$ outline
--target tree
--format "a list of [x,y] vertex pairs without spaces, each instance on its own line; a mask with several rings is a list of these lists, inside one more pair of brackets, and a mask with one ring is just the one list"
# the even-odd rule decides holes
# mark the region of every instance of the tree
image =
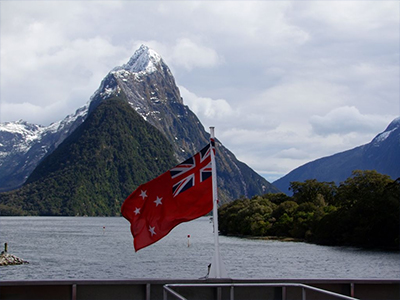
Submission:
[[363,206],[373,205],[374,201],[375,201],[382,195],[388,184],[392,182],[390,176],[381,174],[374,170],[367,170],[363,171],[359,170],[352,171],[352,176],[347,179],[339,186],[336,199],[337,199],[337,206],[344,207],[349,209],[355,205],[360,204]]
[[400,179],[392,180],[389,176],[381,174],[375,171],[354,171],[352,177],[349,178],[338,187],[330,182],[319,182],[312,180],[290,183],[294,193],[293,197],[284,196],[280,194],[273,195],[267,194],[249,199],[243,198],[221,207],[219,211],[221,232],[225,234],[254,235],[260,236],[271,235],[300,238],[312,242],[331,245],[347,245],[365,247],[399,249],[400,201]]
[[368,247],[399,248],[400,185],[399,180],[393,181],[389,176],[381,174],[373,170],[361,171],[357,170],[352,173],[354,174],[339,186],[337,196],[338,210],[328,215],[322,220],[318,236],[318,240],[325,240],[330,239],[334,241],[334,244],[344,244]]
[[323,206],[327,204],[333,204],[337,188],[334,182],[319,182],[315,179],[310,179],[303,182],[291,182],[289,188],[293,193],[293,200],[300,204],[307,202],[311,202],[319,206]]

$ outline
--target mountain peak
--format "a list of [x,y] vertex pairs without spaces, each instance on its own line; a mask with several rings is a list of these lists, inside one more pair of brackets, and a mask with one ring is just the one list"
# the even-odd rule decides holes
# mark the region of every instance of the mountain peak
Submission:
[[400,127],[400,117],[398,117],[394,119],[389,125],[385,131],[389,131],[397,128]]
[[385,131],[379,134],[373,139],[372,144],[375,146],[379,146],[383,141],[387,140],[388,137],[399,128],[400,128],[400,117],[397,117],[389,124]]
[[131,57],[127,63],[117,69],[122,69],[134,73],[144,72],[149,73],[156,71],[156,66],[159,65],[162,60],[161,56],[153,50],[147,46],[142,44],[138,50],[136,50],[132,57]]

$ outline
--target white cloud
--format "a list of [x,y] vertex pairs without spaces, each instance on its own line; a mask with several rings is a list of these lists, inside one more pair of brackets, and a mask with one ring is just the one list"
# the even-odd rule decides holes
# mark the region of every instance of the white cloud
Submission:
[[378,133],[381,129],[388,125],[387,121],[389,116],[373,115],[363,115],[355,106],[342,106],[334,109],[324,116],[312,116],[310,120],[313,130],[316,134],[325,136],[332,134],[338,134],[345,135],[351,133],[367,133],[374,132]]
[[172,58],[175,65],[181,66],[188,70],[191,70],[196,67],[210,68],[215,66],[223,62],[223,59],[219,57],[215,50],[204,46],[199,45],[187,38],[183,38],[178,40],[176,45],[174,46],[173,51]]
[[[398,4],[394,1],[371,2],[367,1],[334,1],[327,3],[324,1],[315,1],[312,3],[298,3],[296,6],[298,15],[303,19],[309,19],[321,25],[313,30],[322,30],[329,29],[326,33],[330,39],[335,34],[344,34],[345,36],[351,36],[357,39],[364,38],[370,39],[375,37],[378,33],[381,38],[383,33],[392,39],[396,32],[386,30],[390,26],[397,25],[399,20]],[[343,36],[337,36],[334,40],[343,39]]]
[[[43,111],[48,111],[48,116],[40,114],[28,114],[27,121],[40,123],[44,125],[56,121],[64,116],[73,112],[86,102],[99,85],[101,80],[113,66],[110,62],[120,55],[125,53],[125,49],[119,48],[112,45],[108,41],[98,37],[86,40],[78,39],[54,44],[45,51],[40,50],[11,55],[10,60],[2,58],[2,84],[8,88],[2,90],[2,100],[4,105],[15,103],[29,103],[38,108],[42,107]],[[49,107],[65,107],[66,110],[50,111]],[[10,117],[15,114],[5,114],[3,109],[2,116],[11,121]],[[1,49],[13,51],[8,44]],[[8,58],[10,56],[5,53],[4,57]],[[22,59],[24,63],[16,62]],[[38,46],[38,50],[44,46]]]
[[284,149],[282,150],[277,153],[276,157],[281,158],[300,159],[309,158],[309,154],[306,152],[300,149],[294,148],[296,147],[290,147],[292,148]]
[[399,114],[399,17],[398,3],[394,1],[2,1],[1,6],[1,83],[0,122],[22,119],[45,125],[61,119],[87,102],[109,70],[126,62],[141,43],[147,44],[160,54],[171,69],[180,88],[185,102],[198,116],[205,127],[216,126],[216,135],[238,158],[266,176],[277,177],[308,161],[367,143]]
[[2,111],[0,112],[4,115],[8,116],[9,119],[14,121],[19,120],[29,120],[29,122],[36,124],[41,124],[48,125],[52,122],[49,115],[66,113],[68,107],[62,102],[56,102],[46,106],[41,105],[37,105],[27,102],[21,103],[4,103],[1,107]]
[[209,120],[215,118],[222,119],[222,120],[233,117],[238,116],[238,113],[234,111],[227,101],[223,99],[217,99],[215,100],[210,98],[197,96],[197,95],[191,92],[181,85],[179,88],[185,104],[189,106],[191,110],[201,118]]

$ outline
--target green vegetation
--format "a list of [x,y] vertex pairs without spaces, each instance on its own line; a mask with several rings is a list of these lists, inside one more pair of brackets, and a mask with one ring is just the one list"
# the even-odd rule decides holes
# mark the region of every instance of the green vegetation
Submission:
[[129,104],[118,98],[104,101],[88,116],[87,120],[68,137],[53,153],[45,158],[33,172],[22,187],[17,190],[0,194],[0,215],[62,215],[115,216],[120,214],[120,208],[123,201],[137,186],[154,178],[177,164],[171,145],[158,130],[148,123],[129,106]]
[[243,198],[222,206],[219,210],[219,229],[222,234],[246,236],[272,236],[296,238],[315,243],[329,245],[347,245],[372,248],[399,249],[400,185],[400,179],[394,180],[375,171],[357,171],[353,171],[353,175],[337,187],[333,182],[319,182],[315,180],[307,180],[303,182],[292,182],[290,188],[294,192],[292,197],[282,194],[267,194],[249,199]]

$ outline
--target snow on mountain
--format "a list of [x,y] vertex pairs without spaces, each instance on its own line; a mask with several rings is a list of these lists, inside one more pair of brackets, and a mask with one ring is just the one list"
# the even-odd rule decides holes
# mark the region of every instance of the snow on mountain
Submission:
[[128,102],[136,112],[153,125],[158,122],[153,122],[160,117],[161,113],[156,106],[162,102],[176,102],[183,104],[179,90],[176,85],[174,78],[169,68],[165,63],[159,54],[145,45],[141,45],[135,52],[126,64],[113,68],[101,83],[99,89],[95,92],[91,98],[90,112],[102,101],[113,96],[119,96],[122,91],[126,94]]
[[378,146],[384,141],[394,132],[398,129],[400,128],[400,117],[394,119],[388,126],[385,131],[377,135],[372,141],[372,145],[376,147]]
[[88,112],[88,103],[74,112],[58,122],[53,123],[48,126],[43,126],[29,123],[21,120],[14,122],[10,122],[0,123],[0,191],[9,190],[17,187],[22,184],[38,163],[44,156],[56,148],[73,130],[83,122]]
[[139,73],[143,72],[148,73],[152,73],[156,71],[158,66],[162,60],[161,56],[153,50],[148,47],[142,44],[139,49],[133,55],[128,62],[121,67],[116,67],[113,71],[117,72],[125,70],[131,73]]
[[[153,50],[148,47],[142,44],[140,47],[129,60],[126,64],[114,68],[110,73],[125,82],[129,81],[129,77],[133,76],[135,80],[140,82],[143,80],[141,78],[147,74],[155,73],[159,68],[163,69],[163,62],[161,56]],[[115,90],[109,87],[103,91],[103,95],[111,94]]]
[[17,152],[26,153],[34,142],[40,138],[45,128],[39,125],[31,124],[22,120],[18,120],[20,121],[12,122],[0,123],[0,165],[3,158],[4,159],[10,152]]
[[[87,104],[80,108],[73,114],[68,115],[64,119],[46,126],[28,123],[28,122],[21,120],[14,122],[10,122],[0,123],[0,157],[6,155],[10,149],[21,152],[27,152],[34,143],[40,140],[46,134],[59,132],[69,129],[69,125],[76,121],[79,118],[85,118],[88,110],[88,104]],[[8,148],[8,151],[3,151]],[[11,135],[14,137],[10,139]]]

